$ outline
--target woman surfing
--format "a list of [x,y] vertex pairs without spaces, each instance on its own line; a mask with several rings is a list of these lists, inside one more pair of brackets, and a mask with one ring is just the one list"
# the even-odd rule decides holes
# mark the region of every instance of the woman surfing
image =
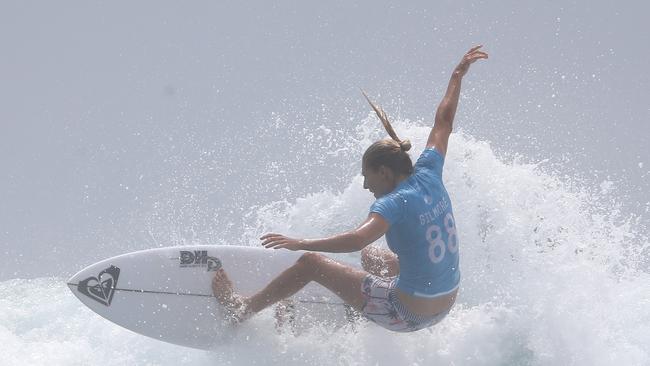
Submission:
[[[328,289],[371,321],[389,330],[400,332],[411,332],[432,326],[444,318],[455,303],[460,280],[459,261],[459,242],[451,203],[442,181],[442,170],[459,98],[462,79],[472,63],[480,59],[487,59],[488,55],[476,45],[466,53],[453,71],[446,93],[437,109],[434,125],[430,133],[424,150],[414,165],[407,152],[411,147],[409,140],[399,140],[383,110],[369,101],[391,138],[377,141],[366,150],[362,159],[362,174],[364,178],[364,188],[374,194],[376,201],[371,205],[367,219],[353,230],[323,239],[298,239],[272,233],[261,236],[262,245],[267,248],[307,251],[297,261],[256,294],[246,298],[234,292],[232,283],[223,269],[217,271],[212,282],[212,290],[219,303],[229,310],[238,321],[242,321],[272,304],[291,296],[313,280]],[[316,252],[338,253],[360,251],[363,270],[342,264]],[[384,235],[390,251],[368,246]]]

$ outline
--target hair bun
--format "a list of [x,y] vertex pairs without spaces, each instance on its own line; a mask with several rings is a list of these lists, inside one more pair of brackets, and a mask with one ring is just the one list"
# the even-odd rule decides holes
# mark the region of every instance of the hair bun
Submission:
[[410,140],[406,139],[407,140],[400,141],[399,143],[401,150],[406,152],[410,150],[412,146]]

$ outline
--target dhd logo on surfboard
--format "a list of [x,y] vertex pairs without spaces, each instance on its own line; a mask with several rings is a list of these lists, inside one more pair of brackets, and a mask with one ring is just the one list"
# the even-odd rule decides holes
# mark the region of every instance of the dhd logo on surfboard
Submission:
[[209,256],[208,255],[206,250],[202,250],[198,251],[180,251],[180,256],[179,256],[181,268],[194,267],[207,267],[207,271],[216,271],[221,268],[222,265],[220,260],[218,258]]

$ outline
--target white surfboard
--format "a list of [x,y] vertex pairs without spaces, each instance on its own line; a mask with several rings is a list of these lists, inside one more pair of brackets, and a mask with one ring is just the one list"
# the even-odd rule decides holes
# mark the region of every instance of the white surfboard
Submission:
[[[184,246],[145,250],[121,255],[98,262],[82,270],[70,278],[67,284],[81,302],[98,314],[117,324],[140,334],[171,343],[201,349],[208,349],[226,341],[232,326],[226,321],[222,311],[211,291],[211,282],[215,270],[222,266],[232,281],[236,292],[246,296],[256,293],[299,258],[300,252],[238,246]],[[311,321],[304,315],[311,313],[314,320],[323,319],[330,320],[334,319],[341,324],[350,319],[350,309],[337,297],[316,283],[311,283],[293,297],[292,301],[303,313],[294,313],[294,320]]]

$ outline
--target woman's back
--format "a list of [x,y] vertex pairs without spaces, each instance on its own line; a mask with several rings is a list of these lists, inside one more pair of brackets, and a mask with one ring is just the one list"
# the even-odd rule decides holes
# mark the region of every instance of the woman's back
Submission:
[[434,148],[426,149],[416,163],[413,174],[407,179],[403,181],[390,193],[380,198],[371,206],[370,211],[378,213],[390,223],[390,228],[386,234],[389,247],[399,257],[400,271],[396,285],[402,292],[419,297],[432,297],[451,292],[456,289],[460,280],[460,272],[458,266],[458,243],[450,200],[442,182],[442,168],[445,160]]

